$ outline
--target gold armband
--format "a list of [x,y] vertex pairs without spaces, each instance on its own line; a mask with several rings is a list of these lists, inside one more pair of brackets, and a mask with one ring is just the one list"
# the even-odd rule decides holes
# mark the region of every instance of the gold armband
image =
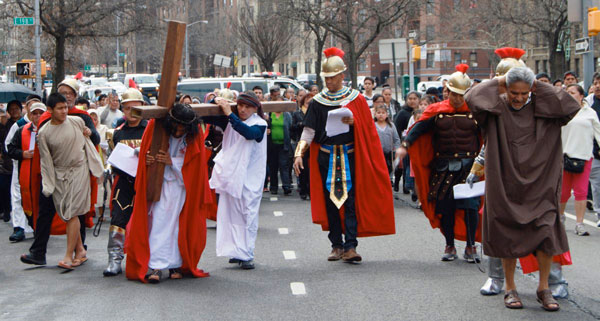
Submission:
[[474,162],[473,164],[470,172],[475,175],[479,177],[485,176],[484,175],[484,166],[477,162]]
[[304,153],[305,153],[309,146],[307,142],[303,140],[299,140],[294,154],[294,158],[299,157],[303,157]]

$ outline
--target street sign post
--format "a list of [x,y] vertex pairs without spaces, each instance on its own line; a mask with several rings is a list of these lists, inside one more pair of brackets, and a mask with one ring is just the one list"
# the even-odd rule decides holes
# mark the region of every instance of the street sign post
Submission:
[[583,37],[585,38],[580,38],[575,40],[575,54],[582,54],[590,52],[590,38],[588,37]]
[[13,20],[13,24],[17,26],[23,25],[25,26],[34,25],[35,23],[35,19],[32,17],[14,17]]
[[395,93],[396,99],[398,102],[398,88],[397,84],[398,80],[396,69],[396,64],[399,63],[408,62],[407,46],[407,42],[406,38],[397,38],[395,39],[382,39],[378,41],[379,49],[379,56],[381,64],[387,64],[392,63],[394,68],[394,79]]

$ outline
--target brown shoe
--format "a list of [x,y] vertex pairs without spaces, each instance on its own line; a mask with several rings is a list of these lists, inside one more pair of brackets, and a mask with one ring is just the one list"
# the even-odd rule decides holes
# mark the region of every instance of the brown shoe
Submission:
[[362,257],[358,254],[354,248],[353,248],[346,250],[343,254],[342,259],[346,262],[360,262],[362,259]]
[[343,249],[339,248],[333,248],[331,252],[328,257],[328,261],[337,261],[341,259],[342,259],[343,253]]

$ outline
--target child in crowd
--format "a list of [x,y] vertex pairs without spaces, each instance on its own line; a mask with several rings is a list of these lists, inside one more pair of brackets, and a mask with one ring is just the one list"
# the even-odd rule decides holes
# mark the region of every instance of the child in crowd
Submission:
[[[396,155],[401,143],[400,138],[394,125],[389,119],[387,110],[384,105],[376,105],[377,99],[374,97],[375,122],[376,127],[382,146],[386,162],[390,176],[393,168],[394,158],[394,151]],[[380,95],[377,100],[380,96],[382,100],[384,98]]]

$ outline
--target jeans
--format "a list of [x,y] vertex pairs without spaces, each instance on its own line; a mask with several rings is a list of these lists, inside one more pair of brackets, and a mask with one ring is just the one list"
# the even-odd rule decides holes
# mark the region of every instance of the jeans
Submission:
[[289,157],[288,152],[284,150],[284,144],[270,144],[268,149],[268,153],[267,155],[269,171],[270,183],[270,192],[277,192],[278,188],[278,172],[281,177],[282,181],[283,190],[287,191],[291,190],[291,181],[289,169]]
[[592,162],[592,166],[590,175],[589,179],[592,189],[594,207],[594,211],[599,214],[600,210],[600,160],[594,158]]

